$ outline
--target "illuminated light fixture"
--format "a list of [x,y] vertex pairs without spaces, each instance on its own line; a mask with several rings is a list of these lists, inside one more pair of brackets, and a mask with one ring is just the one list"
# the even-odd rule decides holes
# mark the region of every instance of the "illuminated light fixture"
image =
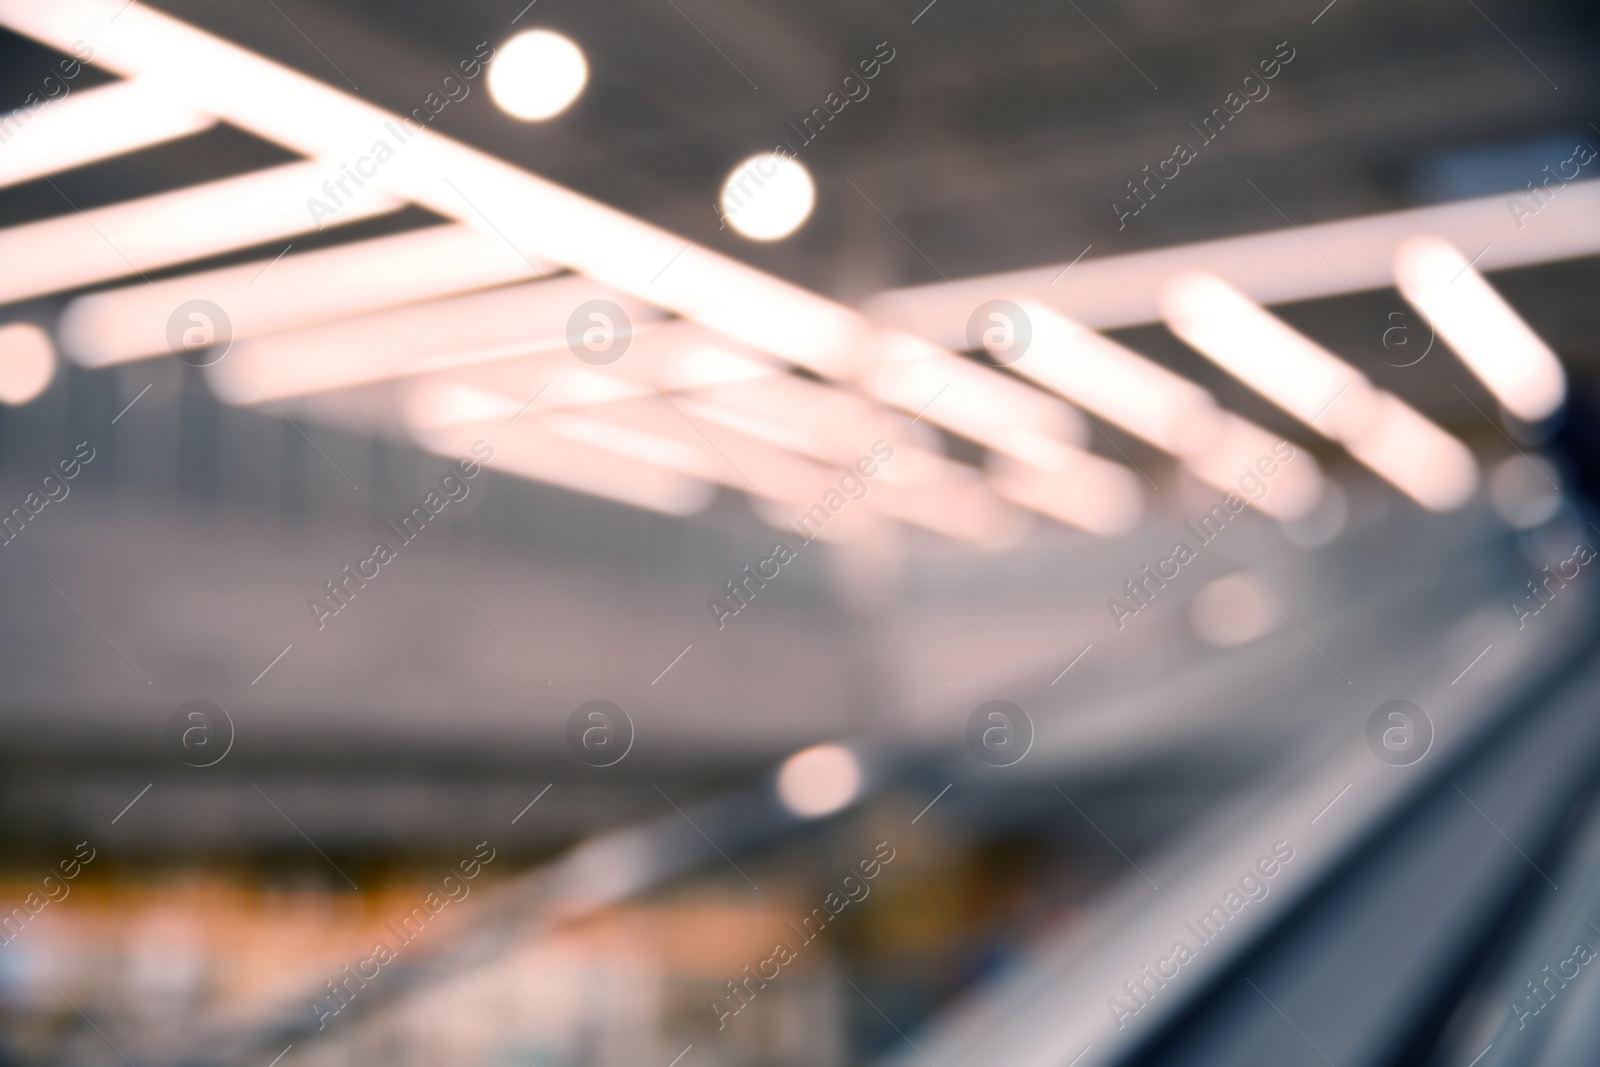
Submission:
[[1031,342],[1020,358],[1010,365],[1019,372],[1165,452],[1179,456],[1200,455],[1209,450],[1223,428],[1223,415],[1212,396],[1203,388],[1147,358],[1030,300],[1017,303],[1030,320]]
[[591,300],[608,300],[630,318],[634,330],[660,317],[660,311],[580,276],[564,276],[553,280],[494,289],[263,336],[236,343],[226,358],[207,369],[209,383],[222,399],[232,404],[248,404],[382,381],[449,367],[548,351],[574,364],[567,333],[572,315]]
[[[410,129],[402,145],[367,179],[363,192],[378,189],[497,236],[527,255],[554,261],[828,377],[850,373],[855,349],[869,328],[859,313],[581,195],[429,129]],[[190,103],[238,127],[314,159],[358,163],[376,139],[396,140],[404,119],[143,5],[104,0],[42,5],[26,0],[0,0],[0,23],[64,51],[79,39],[92,42],[96,65],[127,77],[155,76]],[[307,193],[278,198],[305,217]],[[319,179],[337,176],[330,161]]]
[[1042,392],[909,335],[891,332],[879,336],[876,358],[862,379],[863,388],[876,398],[993,449],[1043,468],[1066,461],[1063,446],[1084,446],[1091,430],[1078,413]]
[[1401,244],[1394,257],[1395,282],[1405,299],[1418,310],[1481,382],[1512,415],[1526,422],[1537,422],[1555,413],[1565,400],[1566,381],[1562,366],[1552,351],[1450,242],[1437,237],[1416,237]]
[[1358,437],[1342,442],[1350,454],[1423,506],[1435,511],[1450,511],[1462,505],[1473,495],[1478,479],[1477,463],[1464,445],[1393,394],[1379,391],[1376,395],[1377,411],[1369,429]]
[[[1202,454],[1184,458],[1186,470],[1209,485],[1233,493],[1253,507],[1281,522],[1294,522],[1304,519],[1316,510],[1331,483],[1323,475],[1319,464],[1304,447],[1290,444],[1246,420],[1224,411],[1222,428],[1211,448]],[[1294,449],[1291,459],[1284,460],[1281,452],[1286,446]]]
[[1287,325],[1216,276],[1191,271],[1171,279],[1162,294],[1163,314],[1171,331],[1216,364],[1308,426],[1340,442],[1358,460],[1424,507],[1442,511],[1460,506],[1471,495],[1477,481],[1477,466],[1465,446],[1393,395],[1376,389],[1364,375]]
[[725,223],[744,236],[757,241],[778,240],[795,232],[811,214],[815,203],[815,185],[806,168],[794,158],[773,153],[762,153],[745,159],[731,171],[719,194],[720,214]]
[[836,743],[811,746],[793,754],[781,766],[776,777],[776,792],[783,805],[798,817],[815,818],[832,814],[845,808],[856,799],[862,787],[864,775],[860,760],[847,748]]
[[893,290],[874,297],[866,307],[875,322],[885,327],[908,330],[948,348],[963,348],[969,312],[989,300],[1027,297],[1049,306],[1092,329],[1116,329],[1161,321],[1160,291],[1166,280],[1188,269],[1215,272],[1257,302],[1269,305],[1385,288],[1395,284],[1394,250],[1410,237],[1439,236],[1461,249],[1483,250],[1476,267],[1491,271],[1600,253],[1600,181],[1571,181],[1532,218],[1514,219],[1499,195],[1118,255],[1088,255],[1038,267]]
[[1246,645],[1279,627],[1280,617],[1244,574],[1231,574],[1210,581],[1198,590],[1189,611],[1191,625],[1202,642],[1215,648],[1230,648]]
[[496,451],[489,469],[673,516],[688,516],[706,509],[717,491],[711,483],[651,464],[625,458],[612,451],[596,449],[522,421],[489,431],[482,426],[412,431],[416,443],[434,453],[452,459],[465,455],[477,439],[489,440]]
[[[307,198],[320,197],[328,169],[319,163],[294,163],[158,195],[0,230],[0,303],[75,288],[293,236],[319,228],[306,207]],[[342,224],[397,210],[405,203],[370,186],[357,191],[326,224]]]
[[581,93],[588,79],[588,65],[580,48],[568,38],[551,30],[539,29],[520,33],[499,47],[488,68],[487,85],[491,97],[499,108],[512,117],[525,121],[544,121],[564,111]]
[[[216,123],[214,118],[173,102],[152,80],[138,79],[88,89],[54,101],[34,113],[22,112],[25,119],[8,137],[0,154],[0,187],[6,187],[203,131]],[[19,122],[13,114],[5,129]]]
[[989,484],[1001,497],[1067,524],[1102,537],[1118,536],[1135,528],[1143,510],[1143,493],[1136,477],[1125,468],[1086,452],[1076,452],[1067,466],[1046,471],[995,452],[985,459]]
[[14,406],[25,404],[39,396],[48,386],[54,375],[56,360],[54,348],[47,333],[31,323],[12,323],[0,328],[0,403]]
[[368,313],[385,308],[523,280],[560,270],[554,263],[525,260],[496,236],[458,225],[443,225],[255,262],[88,294],[70,302],[57,329],[65,355],[84,366],[97,367],[168,353],[167,320],[174,308],[190,299],[204,298],[226,309],[235,341],[260,334]]
[[[1180,458],[1192,474],[1214,486],[1232,492],[1261,456],[1271,462],[1273,438],[1252,424],[1220,409],[1209,392],[1170,370],[1034,301],[1015,302],[1028,318],[1031,338],[1028,348],[1011,366],[1017,371],[1155,447]],[[1263,494],[1249,501],[1265,513],[1281,519],[1299,518],[1314,507],[1323,483],[1318,465],[1305,455],[1298,470],[1274,484],[1279,492]]]
[[1489,479],[1489,497],[1494,510],[1503,520],[1516,529],[1531,529],[1548,521],[1557,514],[1563,501],[1560,472],[1543,456],[1517,455],[1506,458],[1496,465]]
[[[926,458],[943,460],[944,474],[939,479],[908,487],[888,482],[872,484],[865,502],[885,516],[988,551],[1006,550],[1020,544],[1033,528],[1033,513],[1000,498],[994,489],[975,469],[923,453]],[[920,451],[897,445],[894,460],[884,466],[884,470]]]

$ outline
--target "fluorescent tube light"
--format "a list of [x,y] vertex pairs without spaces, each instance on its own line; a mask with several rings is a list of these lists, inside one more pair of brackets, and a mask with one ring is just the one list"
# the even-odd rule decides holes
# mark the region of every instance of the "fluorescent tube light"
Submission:
[[557,273],[560,268],[551,262],[529,262],[496,237],[453,223],[225,268],[190,273],[176,278],[91,293],[70,302],[58,329],[64,351],[77,362],[93,368],[168,352],[167,322],[175,306],[197,297],[215,303],[229,315],[234,340],[531,278],[538,273]]
[[[63,215],[0,230],[0,303],[67,290],[290,237],[318,228],[304,206],[308,196],[319,195],[326,169],[315,163],[295,163],[83,212],[63,203]],[[331,222],[341,224],[400,209],[405,202],[371,188],[359,192]]]
[[22,110],[0,119],[0,129],[8,133],[0,147],[0,189],[203,131],[216,123],[214,118],[174,102],[153,80],[139,79],[88,89],[48,102],[33,112]]
[[1557,357],[1454,245],[1438,237],[1417,237],[1404,242],[1396,252],[1394,268],[1398,288],[1506,410],[1523,421],[1532,422],[1547,418],[1560,408],[1565,398],[1565,374]]

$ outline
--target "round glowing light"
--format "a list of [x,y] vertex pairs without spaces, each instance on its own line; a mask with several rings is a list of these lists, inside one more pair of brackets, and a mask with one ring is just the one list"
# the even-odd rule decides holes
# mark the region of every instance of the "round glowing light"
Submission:
[[1190,620],[1197,636],[1206,644],[1219,648],[1229,648],[1248,644],[1276,628],[1278,618],[1270,606],[1242,574],[1233,574],[1213,580],[1199,590],[1190,608]]
[[487,84],[491,98],[507,114],[524,121],[541,121],[551,118],[566,109],[582,91],[588,79],[588,65],[580,48],[566,36],[542,28],[518,34],[502,45],[491,62],[487,74]]
[[745,160],[733,169],[724,183],[719,198],[723,221],[737,232],[753,240],[770,241],[785,237],[796,231],[810,215],[815,203],[815,186],[807,170],[793,158],[771,153],[761,153]]
[[800,816],[815,817],[827,815],[842,809],[855,799],[862,782],[862,768],[856,756],[844,746],[825,743],[802,750],[789,757],[780,768],[777,779],[778,797],[789,810]]
[[1517,455],[1501,461],[1490,475],[1489,494],[1491,503],[1498,515],[1510,525],[1518,529],[1526,529],[1538,526],[1552,518],[1561,506],[1560,476],[1552,464],[1542,457]]
[[8,405],[20,405],[31,401],[43,392],[53,377],[56,361],[54,347],[48,335],[37,326],[27,323],[13,323],[0,329],[0,401]]

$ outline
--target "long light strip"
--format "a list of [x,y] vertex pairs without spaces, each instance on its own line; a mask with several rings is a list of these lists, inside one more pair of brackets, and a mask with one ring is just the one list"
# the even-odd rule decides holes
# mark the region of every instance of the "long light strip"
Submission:
[[[127,77],[157,76],[233,124],[309,156],[325,160],[328,180],[347,178],[352,163],[366,175],[364,189],[379,187],[474,227],[494,232],[523,253],[555,261],[829,377],[850,376],[859,369],[871,328],[858,313],[619,212],[426,129],[408,128],[405,120],[149,8],[107,0],[84,0],[74,5],[36,5],[24,0],[0,0],[0,21],[57,48],[85,39],[95,48],[95,61]],[[964,401],[958,394],[945,409],[975,404],[981,412],[960,415],[961,431],[989,446],[1007,448],[1053,464],[1068,462],[1060,442],[1032,427],[997,425],[987,396]]]
[[1533,217],[1519,221],[1508,212],[1502,195],[1121,255],[1099,256],[1093,248],[1067,250],[1068,260],[1046,266],[891,291],[875,297],[866,307],[874,320],[886,326],[908,330],[949,348],[965,348],[968,315],[986,301],[1027,296],[1093,329],[1114,329],[1161,321],[1160,290],[1167,278],[1186,270],[1212,271],[1261,304],[1272,304],[1345,294],[1389,286],[1395,281],[1393,253],[1409,237],[1436,235],[1465,250],[1483,250],[1477,268],[1489,271],[1600,253],[1600,181],[1570,182]]
[[1162,295],[1164,318],[1174,333],[1239,380],[1311,428],[1341,442],[1353,456],[1423,506],[1440,511],[1459,507],[1473,493],[1477,478],[1476,463],[1464,445],[1391,394],[1376,389],[1364,375],[1272,315],[1220,278],[1199,272],[1186,272],[1170,280]]
[[1085,328],[1036,302],[1023,300],[1018,305],[1030,320],[1032,339],[1025,353],[1012,365],[1015,370],[1167,453],[1179,456],[1205,454],[1222,429],[1222,414],[1212,396],[1202,387],[1098,333]]
[[1429,322],[1491,393],[1517,418],[1531,422],[1549,417],[1565,400],[1565,375],[1557,357],[1454,245],[1438,237],[1418,237],[1404,242],[1395,253],[1395,274],[1400,292]]
[[444,367],[517,356],[540,350],[557,351],[574,364],[578,362],[567,349],[568,323],[579,306],[591,300],[607,300],[624,309],[636,328],[660,318],[660,311],[581,276],[564,276],[553,280],[494,289],[258,337],[244,341],[207,372],[213,389],[228,403],[248,404],[373,383]]
[[[0,303],[66,290],[294,236],[318,228],[304,207],[307,198],[319,194],[325,170],[316,163],[296,163],[79,213],[64,203],[62,216],[0,230]],[[405,202],[375,190],[365,191],[329,224],[343,224],[401,208]]]
[[[829,376],[847,373],[866,322],[855,312],[468,147],[369,104],[152,9],[115,0],[86,0],[70,5],[38,4],[30,0],[0,0],[0,22],[62,50],[83,39],[94,48],[94,62],[129,77],[156,76],[229,123],[322,161],[321,178],[340,180],[351,165],[368,172],[361,193],[379,188],[467,224],[500,235],[526,255],[552,260]],[[284,199],[305,216],[309,192]],[[345,207],[333,204],[333,218],[342,217]],[[389,152],[374,152],[381,141]]]
[[987,458],[988,481],[1002,497],[1061,522],[1106,538],[1129,532],[1137,523],[1143,511],[1143,494],[1137,478],[1125,468],[1086,452],[1074,451],[1062,465],[1047,471],[996,452]]
[[1026,298],[1013,303],[1028,319],[1031,342],[1012,368],[1153,446],[1181,459],[1193,475],[1218,488],[1235,492],[1257,462],[1263,459],[1273,470],[1275,492],[1262,492],[1249,502],[1265,513],[1286,521],[1301,518],[1314,508],[1323,490],[1320,469],[1312,457],[1301,453],[1299,464],[1280,477],[1271,447],[1277,442],[1261,428],[1220,409],[1208,391],[1147,358]]
[[1069,406],[1025,385],[909,335],[889,332],[878,337],[877,356],[861,383],[867,392],[879,399],[1023,461],[1047,468],[1063,457],[1068,446],[1087,444],[1091,430]]
[[459,458],[479,439],[489,440],[495,449],[491,469],[674,516],[692,515],[704,509],[715,496],[715,487],[708,482],[584,445],[531,424],[518,424],[488,430],[480,425],[413,430],[412,437],[423,448],[446,457]]
[[64,350],[79,364],[103,366],[168,352],[167,320],[178,305],[196,298],[212,301],[228,315],[234,340],[521,280],[560,270],[554,263],[526,260],[496,237],[454,223],[281,257],[94,293],[72,300],[58,328]]
[[[584,414],[548,409],[544,394],[532,408],[503,393],[455,383],[445,374],[410,387],[404,403],[405,422],[424,435],[448,427],[479,425],[487,432],[512,421],[528,423],[579,444],[748,493],[773,504],[791,521],[814,505],[841,504],[840,480],[851,464],[801,460],[788,456],[802,442],[773,440],[765,421],[737,418],[738,413],[703,400],[675,396],[676,415],[655,404],[606,404]],[[905,441],[901,434],[888,461],[873,461],[874,475],[854,478],[851,503],[952,538],[992,549],[1012,545],[1028,530],[1023,515],[997,498],[976,471]],[[759,383],[784,386],[785,395],[804,396],[808,389],[827,389],[790,376]],[[873,442],[866,431],[856,439],[856,453],[866,453]],[[831,525],[831,517],[825,516],[818,526]]]
[[156,83],[143,79],[120,82],[82,91],[42,105],[36,112],[20,111],[4,118],[8,135],[0,149],[0,187],[6,187],[196,133],[215,125],[215,119],[169,99]]

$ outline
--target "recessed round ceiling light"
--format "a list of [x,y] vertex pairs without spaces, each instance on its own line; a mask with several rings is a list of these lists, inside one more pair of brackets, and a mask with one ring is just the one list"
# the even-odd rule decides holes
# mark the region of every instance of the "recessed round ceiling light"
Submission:
[[502,45],[491,62],[487,74],[487,86],[492,99],[507,114],[524,121],[542,121],[559,114],[577,98],[587,82],[588,67],[582,51],[568,38],[552,31],[540,29],[520,33]]
[[862,769],[859,761],[849,749],[837,744],[823,744],[804,749],[790,756],[781,767],[777,779],[777,792],[782,803],[795,814],[807,817],[819,817],[842,809],[855,799],[862,782]]
[[815,203],[815,186],[809,173],[797,160],[774,153],[761,153],[745,160],[733,169],[725,181],[720,194],[721,211],[724,221],[739,233],[754,240],[771,241],[785,237],[797,230],[809,216]]
[[13,323],[0,329],[0,401],[8,405],[21,405],[33,400],[47,387],[54,374],[56,360],[52,340],[41,328],[28,323]]

